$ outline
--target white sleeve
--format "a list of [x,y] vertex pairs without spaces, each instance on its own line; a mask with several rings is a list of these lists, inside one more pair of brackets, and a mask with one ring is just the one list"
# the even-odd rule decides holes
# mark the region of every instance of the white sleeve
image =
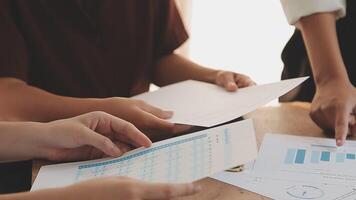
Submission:
[[282,6],[285,14],[287,18],[289,24],[294,25],[298,22],[299,19],[305,16],[308,16],[316,13],[327,12],[334,12],[336,16],[336,19],[343,18],[346,14],[346,0],[281,0]]

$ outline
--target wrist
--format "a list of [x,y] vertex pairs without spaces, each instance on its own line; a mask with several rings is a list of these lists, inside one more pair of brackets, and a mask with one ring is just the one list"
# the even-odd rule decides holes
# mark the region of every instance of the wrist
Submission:
[[110,98],[94,99],[91,99],[87,102],[86,107],[87,112],[100,111],[107,112],[109,113],[112,108],[113,104],[113,101],[114,103],[115,99],[118,99],[118,97],[114,97]]
[[61,112],[60,110],[60,114],[57,114],[56,117],[49,120],[47,121],[51,121],[59,119],[69,118],[73,117],[90,112],[99,110],[98,107],[100,101],[101,103],[101,99],[95,98],[76,98],[66,97],[62,102],[63,106]]
[[342,75],[336,75],[332,76],[325,76],[322,78],[315,78],[316,89],[319,90],[328,87],[332,86],[335,87],[347,87],[352,86],[352,85],[347,76],[346,74],[346,77]]
[[50,126],[51,122],[47,122],[49,123],[35,123],[31,128],[31,139],[32,143],[30,144],[32,147],[30,152],[31,152],[33,160],[34,159],[47,159],[48,157],[48,143],[50,140],[49,136],[50,137],[51,137],[49,133],[51,132]]
[[215,84],[217,79],[218,74],[223,70],[220,70],[208,69],[206,73],[205,72],[204,80],[202,80],[202,81]]
[[23,192],[23,193],[8,195],[12,197],[7,200],[17,199],[32,200],[43,200],[48,199],[55,200],[68,199],[70,200],[72,198],[68,198],[67,191],[63,188],[55,188],[51,189],[47,189],[29,192]]

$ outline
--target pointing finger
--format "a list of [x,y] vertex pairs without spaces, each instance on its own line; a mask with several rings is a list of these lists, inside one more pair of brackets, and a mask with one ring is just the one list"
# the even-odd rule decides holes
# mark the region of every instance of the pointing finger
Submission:
[[81,135],[81,141],[83,145],[89,145],[94,147],[105,153],[106,155],[113,156],[113,157],[122,155],[123,153],[110,139],[104,136],[99,134],[92,130],[88,128],[85,128],[84,131],[86,131],[82,134]]
[[341,108],[337,110],[336,114],[335,123],[335,134],[336,142],[337,146],[342,146],[344,143],[346,139],[348,131],[348,117],[350,112],[348,111],[346,106],[342,106]]
[[111,128],[115,135],[115,138],[119,138],[126,137],[130,142],[130,143],[136,147],[144,146],[145,147],[149,147],[152,143],[150,139],[132,124],[128,122],[118,118],[112,116],[111,123]]

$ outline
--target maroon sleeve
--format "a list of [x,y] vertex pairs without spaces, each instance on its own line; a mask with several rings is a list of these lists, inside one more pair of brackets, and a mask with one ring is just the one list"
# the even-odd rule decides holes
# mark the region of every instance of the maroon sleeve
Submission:
[[0,77],[11,77],[21,79],[25,81],[27,80],[28,56],[25,41],[20,32],[15,22],[16,20],[11,13],[15,13],[13,9],[12,2],[6,0],[2,0],[0,3]]
[[158,12],[158,26],[157,30],[156,39],[157,54],[158,58],[172,53],[176,49],[180,46],[188,39],[188,35],[178,11],[174,0],[161,0],[157,2],[161,3],[160,4]]

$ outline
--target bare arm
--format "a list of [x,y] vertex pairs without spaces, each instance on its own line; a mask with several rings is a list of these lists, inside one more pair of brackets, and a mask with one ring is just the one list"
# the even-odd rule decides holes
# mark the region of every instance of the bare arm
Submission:
[[42,200],[49,199],[56,200],[60,200],[64,198],[63,193],[66,192],[65,189],[61,188],[59,189],[51,189],[33,192],[26,192],[14,194],[4,195],[0,195],[0,200]]
[[[149,147],[152,143],[146,136],[130,123],[103,112],[94,112],[68,119],[60,120],[47,123],[0,122],[0,161],[34,158],[41,158],[56,161],[66,161],[98,158],[102,156],[101,152],[109,156],[120,156],[128,150],[122,144],[128,144],[137,147],[145,146]],[[0,195],[0,200],[16,200],[20,199],[24,200],[67,199],[83,199],[90,200],[105,199],[109,200],[114,199],[127,199],[131,200],[148,199],[169,199],[174,197],[192,195],[199,191],[199,187],[191,183],[181,184],[150,183],[136,180],[124,177],[110,177],[90,180],[66,187],[53,189],[48,189],[22,193],[6,195]]]
[[335,131],[335,135],[338,146],[343,144],[348,133],[352,133],[354,131],[355,121],[353,113],[356,103],[356,93],[354,86],[350,83],[340,50],[336,30],[335,17],[334,13],[320,13],[301,18],[299,21],[299,25],[304,39],[311,64],[314,78],[316,83],[316,93],[312,103],[311,116],[314,121],[320,126],[325,129],[330,129]]
[[340,81],[345,83],[349,82],[348,77],[338,44],[338,40],[336,30],[335,17],[333,13],[321,13],[302,18],[299,23],[307,49],[317,87],[320,86],[330,81]]
[[158,85],[158,86],[162,86],[189,79],[212,83],[216,84],[223,87],[229,91],[235,91],[239,87],[245,87],[250,86],[255,84],[250,78],[242,74],[227,71],[217,70],[209,68],[204,67],[193,62],[178,55],[174,54],[170,54],[160,59],[156,66],[156,69],[154,75],[154,83]]
[[85,99],[73,98],[55,95],[34,87],[28,85],[24,82],[18,79],[12,78],[0,78],[0,91],[1,95],[0,104],[0,119],[7,121],[37,121],[44,122],[71,117],[91,111],[94,109],[97,100],[93,99]]
[[[0,123],[0,161],[34,158],[42,158],[57,161],[66,161],[98,158],[101,154],[97,152],[98,150],[109,156],[119,156],[127,150],[120,142],[133,145],[137,147],[143,146],[147,147],[151,145],[151,141],[141,132],[131,124],[125,121],[108,114],[101,112],[94,112],[72,118],[45,123],[38,123],[4,122]],[[184,184],[167,184],[163,183],[155,184],[136,180],[124,177],[113,177],[109,178],[100,178],[87,181],[61,188],[49,189],[6,195],[0,195],[0,200],[26,200],[69,199],[83,199],[90,200],[105,199],[109,200],[114,199],[127,199],[131,200],[148,199],[169,199],[174,197],[191,195],[198,192],[199,188],[190,183]]]
[[46,122],[54,120],[72,117],[89,112],[96,111],[103,111],[124,119],[134,124],[142,130],[163,130],[168,131],[173,130],[174,124],[164,120],[172,116],[172,112],[164,111],[158,108],[149,105],[141,101],[125,98],[121,98],[117,97],[100,99],[90,98],[78,98],[66,97],[52,94],[38,88],[33,87],[20,80],[13,78],[0,78],[0,120],[5,121],[31,121]]
[[6,161],[5,162],[17,160],[24,160],[38,158],[43,158],[42,153],[38,147],[35,143],[35,141],[39,142],[41,138],[42,134],[40,134],[42,131],[41,123],[33,122],[0,122],[0,162]]
[[0,195],[0,200],[58,200],[66,199],[67,200],[76,200],[78,199],[93,200],[103,199],[108,200],[137,200],[150,199],[161,200],[193,195],[201,190],[201,186],[191,183],[174,184],[160,183],[151,183],[124,177],[108,177],[106,178],[100,178],[82,182],[71,186],[61,188],[41,190],[29,192],[7,195]]
[[96,158],[95,156],[99,156],[98,158],[105,156],[118,156],[131,149],[126,145],[131,145],[135,147],[150,146],[151,142],[146,136],[130,123],[103,112],[91,112],[74,118],[64,119],[46,123],[32,122],[0,122],[0,161],[24,160],[31,159],[44,159],[56,161],[73,161]]
[[218,72],[218,70],[203,67],[193,62],[178,55],[174,54],[171,54],[162,58],[161,58],[156,67],[154,79],[154,83],[160,86],[168,85],[177,82],[189,79],[197,80],[205,82],[214,83],[215,81],[215,77]]

